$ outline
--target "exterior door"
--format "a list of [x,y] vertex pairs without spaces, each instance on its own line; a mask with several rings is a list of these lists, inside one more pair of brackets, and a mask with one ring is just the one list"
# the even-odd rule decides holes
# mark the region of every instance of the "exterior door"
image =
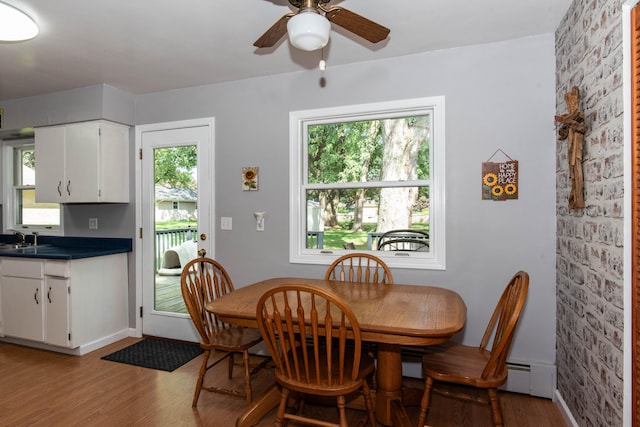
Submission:
[[139,212],[138,220],[141,233],[141,254],[138,264],[141,269],[142,308],[140,312],[143,335],[155,336],[197,342],[199,338],[185,308],[180,289],[180,276],[182,268],[188,261],[204,254],[213,258],[212,200],[213,178],[212,165],[213,119],[203,119],[141,126],[137,128],[137,140],[141,157],[140,161]]

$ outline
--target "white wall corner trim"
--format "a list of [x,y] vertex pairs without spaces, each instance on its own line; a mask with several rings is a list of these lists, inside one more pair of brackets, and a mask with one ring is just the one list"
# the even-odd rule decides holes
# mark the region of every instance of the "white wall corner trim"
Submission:
[[573,416],[566,403],[557,389],[554,396],[554,401],[559,407],[561,413],[566,423],[571,426],[575,427],[579,427],[579,425]]

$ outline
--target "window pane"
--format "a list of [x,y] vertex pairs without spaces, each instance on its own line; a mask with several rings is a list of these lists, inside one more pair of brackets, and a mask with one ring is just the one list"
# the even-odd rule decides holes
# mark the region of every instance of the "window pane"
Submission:
[[310,249],[341,249],[376,250],[376,238],[386,230],[411,229],[430,233],[429,204],[429,187],[417,187],[369,188],[313,190],[306,190],[306,206],[307,228],[305,248]]
[[429,142],[431,127],[431,114],[418,116],[312,125],[308,126],[308,183],[331,183],[389,181],[428,180],[430,175]]
[[35,185],[35,161],[34,148],[29,149],[21,150],[21,157],[20,155],[21,163],[21,181],[16,185],[30,186]]
[[14,160],[13,186],[28,186],[35,185],[35,159],[33,146],[28,146],[31,148],[17,147],[13,149]]
[[17,224],[49,226],[51,225],[56,226],[60,225],[59,220],[60,216],[59,211],[59,205],[55,203],[35,203],[35,189],[17,189],[16,200],[17,204],[16,221]]

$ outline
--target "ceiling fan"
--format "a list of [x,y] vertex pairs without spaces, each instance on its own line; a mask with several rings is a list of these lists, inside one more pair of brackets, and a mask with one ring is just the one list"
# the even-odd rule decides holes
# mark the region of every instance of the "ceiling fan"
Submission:
[[331,25],[333,23],[373,43],[379,42],[387,38],[391,30],[362,16],[340,6],[325,7],[332,0],[288,0],[291,5],[298,9],[298,11],[285,14],[258,39],[254,42],[254,46],[261,48],[273,47],[287,32],[292,45],[300,49],[310,51],[324,47],[328,42]]

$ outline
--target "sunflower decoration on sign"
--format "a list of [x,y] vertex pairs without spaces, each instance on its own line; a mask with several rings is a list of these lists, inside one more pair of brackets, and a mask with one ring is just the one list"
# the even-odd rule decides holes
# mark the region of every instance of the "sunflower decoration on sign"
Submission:
[[518,199],[518,162],[509,158],[509,161],[500,163],[490,162],[484,162],[482,165],[482,200],[501,200]]
[[243,191],[258,191],[258,167],[243,167],[242,172],[242,187]]

